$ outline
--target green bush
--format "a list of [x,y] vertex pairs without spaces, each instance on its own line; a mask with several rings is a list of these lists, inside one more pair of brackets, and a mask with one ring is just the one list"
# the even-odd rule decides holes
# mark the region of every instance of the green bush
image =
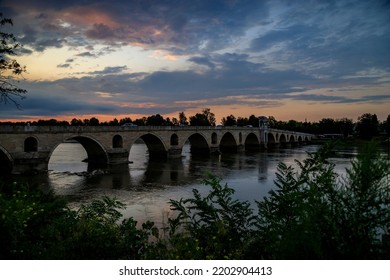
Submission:
[[243,202],[233,199],[234,190],[227,185],[221,185],[221,179],[211,175],[210,174],[208,179],[204,180],[204,184],[210,186],[211,190],[206,197],[202,197],[198,190],[193,190],[193,198],[170,201],[171,209],[177,212],[177,216],[173,219],[169,219],[170,247],[168,258],[193,259],[234,259],[241,258],[242,254],[242,249],[249,235],[251,224],[254,219],[252,215],[252,211],[248,202]]
[[339,178],[334,171],[334,164],[329,163],[327,159],[332,147],[326,145],[302,163],[297,161],[298,169],[279,163],[276,182],[277,189],[270,192],[269,197],[258,203],[257,230],[252,242],[261,246],[263,250],[257,254],[251,251],[251,256],[258,258],[277,259],[366,259],[385,258],[389,253],[387,245],[381,241],[381,237],[388,233],[390,225],[390,190],[389,179],[390,169],[388,161],[379,155],[375,144],[371,143],[361,149],[357,158],[347,170],[345,177]]

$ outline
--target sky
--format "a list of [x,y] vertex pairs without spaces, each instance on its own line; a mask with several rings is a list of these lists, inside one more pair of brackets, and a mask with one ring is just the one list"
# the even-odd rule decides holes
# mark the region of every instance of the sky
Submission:
[[231,114],[236,117],[273,116],[278,120],[317,121],[323,118],[350,118],[355,120],[364,113],[377,114],[379,120],[385,120],[390,113],[390,1],[372,0],[297,1],[283,0],[116,0],[62,0],[58,1],[12,0],[0,0],[0,11],[4,17],[11,18],[14,24],[6,29],[16,35],[23,47],[15,59],[28,70],[17,81],[18,86],[27,90],[26,99],[20,100],[21,110],[10,104],[0,104],[0,120],[30,120],[55,118],[61,120],[96,117],[102,121],[125,117],[135,118],[157,114],[172,118],[183,112],[189,117],[209,107],[218,121]]

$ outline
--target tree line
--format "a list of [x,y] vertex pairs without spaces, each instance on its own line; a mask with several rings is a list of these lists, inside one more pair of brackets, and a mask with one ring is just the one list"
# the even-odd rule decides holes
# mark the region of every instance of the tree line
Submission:
[[[278,120],[272,116],[268,117],[270,128],[308,133],[319,135],[328,134],[338,134],[346,138],[353,135],[358,136],[363,139],[370,139],[373,137],[381,135],[390,135],[390,113],[385,121],[378,121],[377,114],[365,113],[358,117],[357,122],[355,122],[351,119],[347,118],[336,119],[330,118],[324,118],[317,122],[312,122],[291,120],[287,121]],[[121,126],[130,123],[137,126],[216,126],[216,121],[215,114],[208,108],[206,108],[188,118],[184,112],[180,112],[177,119],[176,117],[170,118],[157,114],[145,117],[134,119],[127,117],[119,119],[115,118],[110,121],[100,121],[97,117],[92,117],[88,119],[81,119],[73,118],[70,122],[66,121],[61,121],[54,119],[33,121],[29,122],[0,122],[0,125],[18,125],[53,126]],[[259,117],[252,114],[248,117],[236,117],[233,115],[229,115],[221,119],[221,126],[235,126],[242,127],[246,126],[259,127]]]

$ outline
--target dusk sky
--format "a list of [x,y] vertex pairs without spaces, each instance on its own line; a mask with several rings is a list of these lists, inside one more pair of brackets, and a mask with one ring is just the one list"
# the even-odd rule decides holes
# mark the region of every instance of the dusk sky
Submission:
[[28,69],[17,85],[29,91],[25,99],[20,101],[22,111],[10,104],[1,104],[0,120],[64,119],[97,117],[101,121],[128,116],[132,118],[157,114],[178,118],[178,113],[183,111],[189,117],[208,107],[216,116],[217,122],[231,114],[237,117],[248,117],[252,114],[272,116],[279,120],[316,121],[326,117],[337,118],[348,117],[356,121],[357,117],[365,113],[377,114],[379,120],[385,120],[390,111],[390,1],[371,0],[352,1],[346,0],[325,1],[251,0],[247,1],[233,0],[133,0],[110,1],[74,0],[48,1],[20,0],[2,0],[0,6],[3,16],[12,19],[15,24],[5,29],[16,35],[23,48],[16,59]]

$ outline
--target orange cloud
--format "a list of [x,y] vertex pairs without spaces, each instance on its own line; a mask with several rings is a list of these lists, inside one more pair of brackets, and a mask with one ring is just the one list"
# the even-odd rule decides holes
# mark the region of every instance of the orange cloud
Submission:
[[72,7],[68,9],[63,13],[58,16],[64,20],[64,21],[69,22],[76,24],[89,25],[102,24],[111,28],[116,28],[120,27],[120,23],[115,20],[108,14],[102,11],[88,7]]

